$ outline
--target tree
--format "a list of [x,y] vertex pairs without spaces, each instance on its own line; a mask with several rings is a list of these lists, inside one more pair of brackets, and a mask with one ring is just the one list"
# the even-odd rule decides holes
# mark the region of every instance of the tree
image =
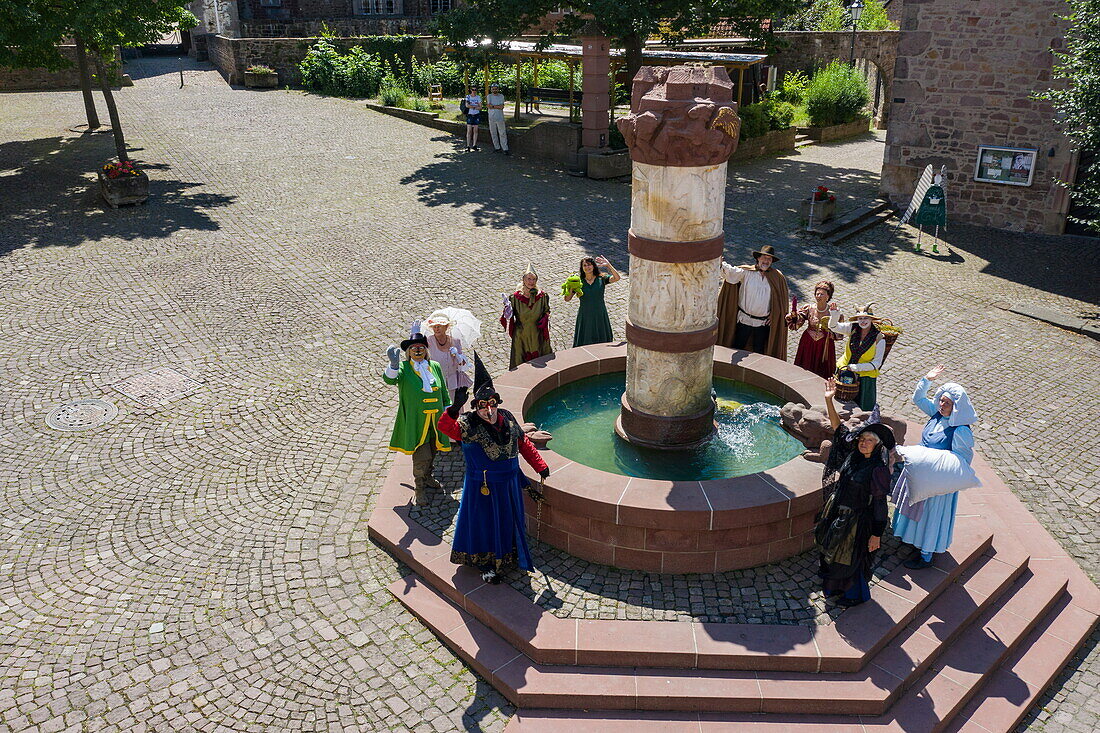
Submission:
[[[1070,12],[1065,18],[1069,24],[1065,37],[1065,51],[1054,51],[1057,61],[1055,71],[1056,77],[1065,81],[1065,87],[1046,91],[1040,96],[1051,101],[1058,115],[1057,121],[1062,130],[1073,142],[1078,150],[1094,153],[1100,152],[1100,0],[1067,0]],[[1100,158],[1079,170],[1077,183],[1060,182],[1069,189],[1072,197],[1086,206],[1083,217],[1074,217],[1074,221],[1100,231],[1100,167]]]
[[[632,78],[640,66],[645,42],[651,38],[659,38],[667,43],[675,43],[687,37],[706,34],[721,21],[731,23],[733,33],[771,45],[771,19],[803,7],[803,0],[569,0],[569,12],[549,31],[541,34],[540,44],[544,46],[561,38],[575,35],[590,18],[594,18],[613,41],[624,49],[627,70]],[[469,0],[466,4],[441,17],[437,25],[439,33],[454,46],[461,49],[468,41],[488,38],[494,45],[505,39],[519,36],[536,24],[553,9],[564,4],[558,0]],[[460,53],[468,58],[479,55],[477,51]]]
[[[785,18],[781,26],[782,31],[819,31],[834,32],[851,30],[851,16],[847,9],[847,4],[842,0],[813,0],[804,9]],[[864,0],[864,7],[857,25],[857,30],[897,30],[897,25],[889,19],[882,0]]]
[[[128,160],[125,141],[110,83],[116,68],[110,60],[116,47],[152,43],[171,31],[195,27],[197,20],[185,7],[189,0],[22,0],[0,4],[0,66],[39,67],[56,70],[72,65],[57,48],[65,38],[73,38],[89,52],[110,116],[119,160]],[[92,125],[93,108],[88,121]]]

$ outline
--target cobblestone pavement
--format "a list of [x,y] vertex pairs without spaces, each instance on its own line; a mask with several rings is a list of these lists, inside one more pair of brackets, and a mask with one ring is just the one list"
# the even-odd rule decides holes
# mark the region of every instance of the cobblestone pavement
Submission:
[[[384,591],[405,570],[365,538],[372,497],[389,463],[386,444],[396,394],[378,379],[384,346],[401,338],[408,322],[443,304],[468,307],[491,326],[499,300],[531,260],[549,286],[561,281],[584,253],[602,253],[624,269],[629,192],[627,185],[579,179],[524,161],[461,153],[442,133],[366,111],[359,104],[289,92],[232,90],[205,66],[192,65],[180,90],[173,60],[129,63],[136,85],[118,97],[133,155],[151,169],[151,202],[141,207],[109,211],[96,200],[91,172],[113,153],[110,135],[76,135],[65,129],[82,121],[78,93],[0,95],[0,472],[5,510],[0,518],[0,728],[23,730],[501,730],[514,710]],[[915,378],[940,361],[976,395],[981,449],[1047,527],[1096,579],[1100,574],[1098,439],[1076,425],[1097,416],[1097,342],[1005,311],[1005,303],[1029,302],[1092,318],[1097,313],[1095,240],[1029,237],[951,225],[950,252],[938,257],[910,252],[911,232],[881,228],[834,249],[793,234],[795,201],[818,182],[840,192],[842,207],[872,197],[882,153],[881,135],[737,168],[727,196],[727,254],[737,261],[762,242],[777,245],[795,292],[804,296],[818,277],[831,277],[846,308],[870,299],[906,329],[879,385],[885,407],[918,418],[906,401]],[[1031,729],[1092,731],[1100,725],[1100,660],[1095,635],[1026,723]],[[145,408],[111,388],[121,380],[166,365],[202,383],[197,391],[159,407]],[[98,396],[119,406],[119,416],[96,430],[63,434],[45,427],[45,414],[65,401]],[[570,586],[640,608],[648,603],[619,578],[598,588],[583,573],[550,573],[555,592],[567,599]],[[551,325],[554,344],[569,344],[575,305],[557,303]],[[506,361],[505,341],[489,326],[480,351],[497,371]],[[607,293],[614,323],[623,322],[628,278]],[[664,578],[661,611],[697,613],[675,599],[676,581]]]

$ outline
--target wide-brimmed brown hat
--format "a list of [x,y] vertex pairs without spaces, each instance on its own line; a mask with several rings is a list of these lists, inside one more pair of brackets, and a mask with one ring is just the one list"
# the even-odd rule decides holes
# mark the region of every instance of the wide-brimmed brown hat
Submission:
[[763,255],[768,255],[772,257],[774,262],[781,261],[774,249],[771,245],[765,245],[759,250],[752,251],[752,256],[756,259]]
[[854,321],[859,318],[864,317],[869,318],[873,321],[876,322],[882,319],[874,314],[872,308],[875,302],[869,302],[858,311],[850,316],[850,320]]

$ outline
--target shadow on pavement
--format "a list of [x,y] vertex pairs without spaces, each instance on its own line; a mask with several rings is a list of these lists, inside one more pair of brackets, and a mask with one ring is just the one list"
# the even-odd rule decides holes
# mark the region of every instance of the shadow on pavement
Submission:
[[221,227],[207,211],[231,204],[236,197],[219,194],[196,193],[190,190],[205,184],[170,178],[168,165],[142,162],[139,148],[133,158],[137,164],[150,172],[150,199],[144,204],[111,210],[100,196],[93,173],[106,161],[114,158],[113,138],[109,135],[94,134],[71,137],[56,137],[0,143],[0,257],[20,248],[56,246],[69,247],[109,238],[136,240],[166,237],[179,230],[215,230]]

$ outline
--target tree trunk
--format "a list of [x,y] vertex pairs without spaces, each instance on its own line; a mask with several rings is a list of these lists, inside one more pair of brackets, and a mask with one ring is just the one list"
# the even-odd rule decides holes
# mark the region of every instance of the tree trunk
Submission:
[[622,38],[624,50],[626,69],[628,73],[629,85],[640,68],[643,62],[642,57],[644,42],[644,38],[638,34],[630,34]]
[[82,39],[78,34],[75,39],[81,90],[83,98],[89,130],[95,130],[101,126],[91,89],[91,85],[85,49]]
[[129,161],[127,149],[119,118],[117,109],[110,86],[107,70],[102,58],[99,54],[93,54],[100,87],[107,106],[118,157],[120,162]]

